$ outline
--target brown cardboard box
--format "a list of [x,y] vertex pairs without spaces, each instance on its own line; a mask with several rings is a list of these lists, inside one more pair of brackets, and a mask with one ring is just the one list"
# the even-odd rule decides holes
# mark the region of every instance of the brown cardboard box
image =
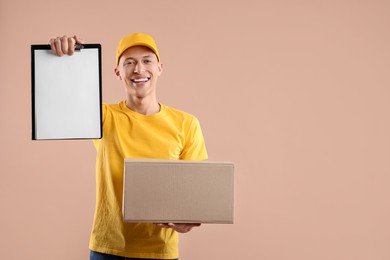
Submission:
[[234,202],[234,163],[224,162],[198,161],[168,160],[140,159],[125,159],[124,174],[123,214],[124,222],[154,222],[165,223],[169,222],[178,223],[224,223],[233,224]]

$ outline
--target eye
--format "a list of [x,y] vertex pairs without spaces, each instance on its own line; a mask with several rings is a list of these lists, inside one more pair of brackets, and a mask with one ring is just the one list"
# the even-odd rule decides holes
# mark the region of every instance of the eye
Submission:
[[127,60],[124,61],[124,65],[134,65],[135,63],[135,61],[133,60],[129,60],[131,59]]
[[145,64],[149,64],[152,63],[152,60],[147,59],[145,60],[144,61]]

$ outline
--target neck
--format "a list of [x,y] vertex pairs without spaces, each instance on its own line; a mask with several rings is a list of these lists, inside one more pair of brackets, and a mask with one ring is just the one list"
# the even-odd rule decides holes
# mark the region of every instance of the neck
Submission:
[[126,102],[126,106],[130,109],[138,113],[145,115],[151,115],[159,112],[160,110],[160,106],[156,99],[148,100],[136,98],[127,98]]

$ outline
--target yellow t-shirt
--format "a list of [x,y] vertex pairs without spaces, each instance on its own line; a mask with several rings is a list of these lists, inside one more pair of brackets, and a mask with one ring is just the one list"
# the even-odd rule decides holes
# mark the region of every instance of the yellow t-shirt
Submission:
[[97,151],[96,168],[96,206],[94,220],[89,248],[94,251],[127,257],[138,258],[150,258],[169,259],[178,258],[178,233],[172,229],[160,228],[148,223],[124,223],[122,216],[122,203],[124,158],[149,158],[195,160],[207,160],[207,154],[202,133],[198,120],[194,116],[161,104],[160,112],[147,116],[135,112],[126,107],[125,100],[115,105],[103,105],[103,138],[93,140]]

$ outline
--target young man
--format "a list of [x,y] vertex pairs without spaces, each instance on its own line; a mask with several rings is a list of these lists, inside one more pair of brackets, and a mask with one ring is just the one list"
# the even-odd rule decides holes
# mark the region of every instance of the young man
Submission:
[[[90,243],[90,259],[178,259],[178,232],[183,233],[189,232],[192,228],[201,224],[147,223],[123,223],[121,210],[122,202],[123,172],[124,158],[156,158],[190,160],[207,160],[207,154],[202,133],[198,120],[194,116],[159,103],[156,94],[157,81],[163,70],[158,50],[154,40],[151,36],[141,33],[129,34],[121,39],[117,46],[115,74],[125,87],[126,99],[116,104],[103,104],[103,139],[93,140],[97,151],[96,172],[96,207]],[[73,54],[75,45],[84,43],[78,36],[70,37],[64,36],[51,39],[50,42],[53,53],[59,56]]]

